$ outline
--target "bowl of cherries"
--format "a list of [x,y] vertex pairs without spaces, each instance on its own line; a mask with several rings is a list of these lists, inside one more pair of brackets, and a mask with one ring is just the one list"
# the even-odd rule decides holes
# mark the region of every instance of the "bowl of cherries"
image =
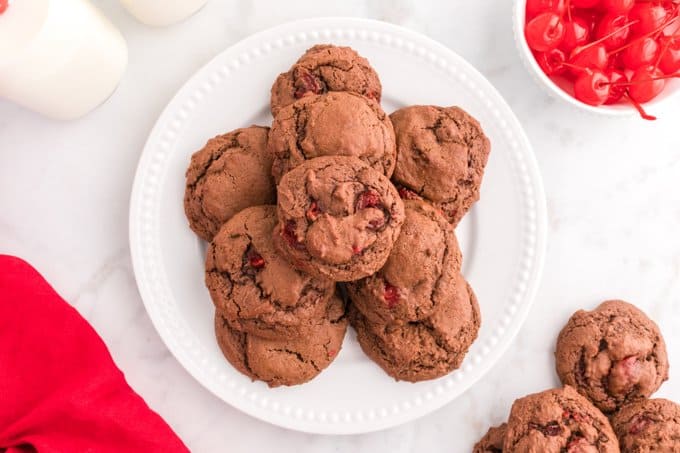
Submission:
[[613,115],[627,115],[637,112],[645,119],[656,119],[646,111],[653,111],[654,107],[669,101],[680,93],[680,0],[516,0],[515,5],[515,39],[526,66],[551,93],[575,106],[592,112]]

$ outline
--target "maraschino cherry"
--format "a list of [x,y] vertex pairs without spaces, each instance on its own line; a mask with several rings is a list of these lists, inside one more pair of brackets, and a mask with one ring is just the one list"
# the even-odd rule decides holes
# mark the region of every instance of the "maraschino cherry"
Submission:
[[546,12],[553,12],[559,14],[560,16],[563,15],[566,9],[565,0],[527,0],[526,5],[526,13],[528,19],[532,19],[539,14]]
[[680,70],[680,36],[675,37],[660,37],[660,44],[661,48],[659,56],[658,66],[663,72],[668,74],[676,72]]
[[655,30],[665,22],[669,13],[663,6],[654,2],[637,2],[631,10],[629,16],[630,19],[637,22],[633,29],[634,33],[639,36]]
[[7,9],[9,5],[9,0],[0,0],[0,14],[4,13]]
[[605,103],[609,97],[610,93],[610,82],[605,73],[599,70],[587,70],[574,81],[574,94],[577,99],[587,104],[595,106],[601,105]]
[[575,98],[589,105],[628,103],[634,106],[644,119],[656,119],[646,113],[641,105],[657,97],[666,86],[666,79],[680,77],[680,0],[527,0],[525,34],[529,45],[539,66],[546,75],[565,79],[573,84]]
[[635,4],[635,0],[602,0],[600,5],[603,10],[611,14],[618,15],[622,14],[626,14],[633,8]]
[[605,73],[611,85],[610,86],[609,96],[604,103],[608,105],[615,104],[619,102],[623,97],[626,93],[627,87],[622,84],[628,82],[628,79],[626,75],[623,71],[616,69],[608,69]]
[[565,33],[565,28],[563,19],[557,14],[552,12],[546,12],[538,15],[527,23],[525,31],[527,42],[530,48],[536,51],[544,52],[558,47],[562,41]]

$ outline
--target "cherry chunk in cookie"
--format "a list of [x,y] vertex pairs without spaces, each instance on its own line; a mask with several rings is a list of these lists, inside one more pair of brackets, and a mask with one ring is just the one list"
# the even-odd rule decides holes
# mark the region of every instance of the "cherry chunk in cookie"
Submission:
[[278,226],[274,233],[274,240],[280,252],[297,268],[313,275],[330,278],[335,281],[353,281],[375,273],[384,265],[399,234],[405,217],[403,204],[396,189],[385,176],[355,157],[332,156],[315,158],[305,162],[285,175],[278,186]]
[[588,398],[605,413],[610,413],[627,403],[648,397],[657,390],[668,377],[668,362],[665,344],[657,325],[641,311],[631,304],[618,300],[611,300],[603,303],[594,310],[590,311],[580,310],[574,313],[560,333],[558,338],[555,352],[557,372],[562,382],[572,386]]

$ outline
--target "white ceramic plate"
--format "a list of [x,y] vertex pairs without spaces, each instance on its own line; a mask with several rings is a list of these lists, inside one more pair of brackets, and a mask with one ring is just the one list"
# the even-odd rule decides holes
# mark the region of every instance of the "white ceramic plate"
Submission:
[[[147,310],[159,334],[177,359],[199,382],[224,401],[261,420],[300,431],[331,434],[347,434],[379,430],[412,420],[436,409],[456,398],[486,373],[508,347],[527,315],[538,285],[546,242],[546,210],[541,180],[529,142],[514,114],[489,82],[453,51],[421,35],[386,23],[358,19],[328,18],[289,23],[254,35],[224,51],[194,75],[167,106],[152,131],[139,163],[131,200],[130,217],[130,241],[136,279]],[[276,76],[287,69],[310,45],[327,42],[351,46],[367,57],[380,75],[383,86],[383,108],[388,112],[409,104],[459,105],[479,119],[491,141],[492,149],[479,201],[457,230],[464,256],[464,273],[476,291],[482,311],[482,328],[461,369],[443,378],[415,384],[394,381],[362,353],[351,328],[337,360],[313,382],[296,387],[270,389],[262,382],[252,382],[225,362],[213,336],[213,306],[203,282],[204,246],[189,229],[183,211],[184,173],[192,153],[214,135],[252,124],[270,125],[269,89]]]

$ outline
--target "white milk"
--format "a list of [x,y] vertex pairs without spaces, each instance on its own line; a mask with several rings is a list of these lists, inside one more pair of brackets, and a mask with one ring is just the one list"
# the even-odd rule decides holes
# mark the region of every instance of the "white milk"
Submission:
[[142,23],[153,26],[166,26],[180,21],[188,17],[200,9],[208,0],[120,0],[125,8]]
[[73,119],[86,114],[107,99],[118,85],[127,64],[127,48],[125,40],[116,28],[96,9],[86,0],[12,0],[6,12],[0,15],[0,96],[50,117],[58,119]]

